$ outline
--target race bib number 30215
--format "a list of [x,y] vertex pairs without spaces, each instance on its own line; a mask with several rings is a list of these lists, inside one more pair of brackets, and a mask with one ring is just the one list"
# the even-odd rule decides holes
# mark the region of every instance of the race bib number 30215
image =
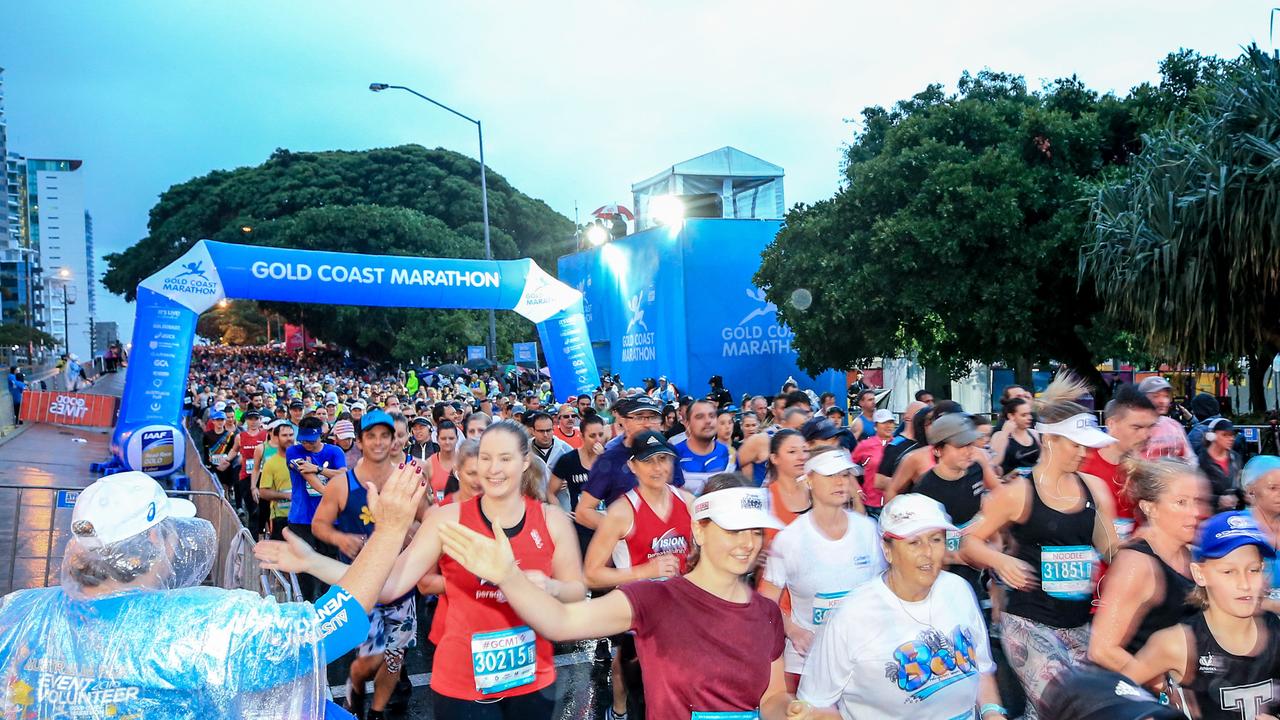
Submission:
[[476,691],[485,694],[491,694],[533,683],[536,670],[536,635],[528,626],[519,627],[472,635],[471,644]]

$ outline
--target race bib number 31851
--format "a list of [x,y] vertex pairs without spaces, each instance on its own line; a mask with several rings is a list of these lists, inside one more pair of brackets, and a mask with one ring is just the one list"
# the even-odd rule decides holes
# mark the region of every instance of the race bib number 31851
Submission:
[[1087,544],[1076,546],[1043,546],[1041,553],[1041,584],[1045,593],[1055,598],[1069,600],[1082,600],[1091,597],[1093,573],[1098,557],[1095,549]]

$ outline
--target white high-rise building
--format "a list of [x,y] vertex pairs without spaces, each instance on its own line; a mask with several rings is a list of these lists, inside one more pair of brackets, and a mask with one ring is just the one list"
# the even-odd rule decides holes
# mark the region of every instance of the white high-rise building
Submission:
[[82,176],[78,171],[82,163],[78,160],[27,158],[27,224],[31,245],[38,250],[43,279],[46,331],[59,340],[59,345],[86,362],[92,357],[91,335],[92,331],[91,287],[94,282],[88,260],[86,218]]

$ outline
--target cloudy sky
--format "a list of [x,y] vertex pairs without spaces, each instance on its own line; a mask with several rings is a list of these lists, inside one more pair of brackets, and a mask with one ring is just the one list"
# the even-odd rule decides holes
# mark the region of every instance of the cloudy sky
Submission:
[[[124,249],[146,234],[147,212],[166,187],[211,171],[261,163],[277,146],[295,150],[362,149],[414,142],[476,154],[473,127],[404,93],[375,95],[366,89],[372,80],[407,85],[483,120],[489,166],[570,218],[613,200],[630,205],[629,185],[681,160],[728,144],[785,167],[788,205],[830,196],[839,180],[839,149],[855,129],[847,121],[867,105],[892,103],[936,81],[953,88],[961,71],[988,68],[1024,74],[1031,85],[1074,73],[1095,89],[1120,91],[1157,76],[1157,60],[1180,47],[1229,56],[1253,40],[1269,49],[1269,3],[1242,0],[1229,2],[886,3],[683,0],[564,2],[239,1],[195,2],[61,0],[57,2],[0,1],[0,62],[4,75],[10,149],[32,157],[81,158],[97,244],[103,253]],[[102,320],[118,320],[123,334],[132,328],[132,308],[113,296],[99,303]]]

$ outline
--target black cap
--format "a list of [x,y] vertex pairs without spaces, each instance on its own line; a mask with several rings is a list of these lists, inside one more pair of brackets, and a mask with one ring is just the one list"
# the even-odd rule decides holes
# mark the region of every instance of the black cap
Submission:
[[625,397],[619,400],[615,407],[617,411],[624,416],[630,416],[639,412],[652,412],[658,415],[662,414],[662,407],[657,401],[647,395],[640,394]]
[[261,418],[261,413],[257,410],[251,409],[243,414],[243,419],[256,418]]
[[825,440],[833,438],[840,434],[841,430],[832,421],[822,415],[808,419],[801,427],[801,434],[806,442],[817,440]]
[[423,416],[418,416],[413,419],[409,424],[412,426],[426,426],[430,427],[431,423],[429,419]]
[[1067,670],[1061,673],[1050,682],[1043,695],[1043,707],[1054,707],[1054,717],[1078,720],[1175,720],[1185,717],[1179,710],[1161,704],[1147,691],[1120,674],[1095,668]]
[[643,461],[656,455],[665,454],[675,457],[677,453],[675,449],[662,434],[656,431],[649,430],[640,433],[631,439],[630,448],[631,459]]
[[295,409],[293,408],[303,409],[305,408],[304,403],[300,400],[294,400],[289,403],[289,409]]

